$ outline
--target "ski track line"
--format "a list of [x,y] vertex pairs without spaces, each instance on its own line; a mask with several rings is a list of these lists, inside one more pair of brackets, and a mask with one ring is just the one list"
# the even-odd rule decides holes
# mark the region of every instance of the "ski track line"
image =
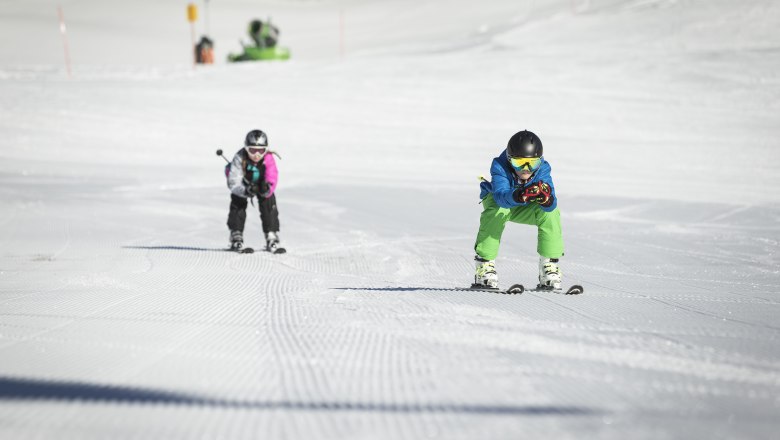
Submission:
[[[69,283],[65,282],[56,287],[40,290],[36,290],[32,292],[8,298],[7,297],[0,300],[0,304],[6,304],[10,302],[36,295],[43,293],[48,293],[59,290],[59,289],[68,285]],[[69,225],[66,225],[66,239],[61,248],[48,258],[55,259],[61,255],[70,246],[71,240],[69,228]],[[12,271],[20,277],[22,277],[21,273],[17,270]],[[0,292],[3,296],[7,296],[1,290]],[[13,216],[17,216],[16,212]],[[14,224],[14,229],[17,227]],[[0,274],[1,276],[5,274]]]
[[741,206],[737,206],[727,211],[723,212],[708,219],[704,224],[715,224],[719,221],[724,220],[754,208],[754,205],[743,205]]
[[[69,287],[75,286],[79,287],[83,284],[74,284],[74,279],[72,278],[62,283],[47,289],[37,289],[31,293],[6,299],[0,303],[6,304],[26,298],[38,296],[46,296],[56,292],[64,291]],[[43,318],[55,318],[64,319],[72,322],[78,319],[87,318],[85,317],[77,317],[73,315],[60,314],[56,314],[3,313],[2,316],[33,316]],[[60,311],[67,311],[67,308],[62,308],[62,304],[66,305],[73,300],[72,295],[57,296],[55,302],[47,301],[48,307]],[[85,284],[79,290],[86,296],[91,291],[90,284]],[[33,339],[40,334],[45,334],[45,330],[28,336]],[[15,344],[3,345],[4,348]],[[111,265],[114,266],[113,262],[117,260],[114,258]],[[133,290],[128,287],[123,290]],[[0,325],[9,325],[6,323],[0,323]],[[58,326],[53,329],[61,328],[63,326]],[[24,339],[16,342],[22,342],[26,339]],[[69,323],[63,323],[64,326]],[[108,279],[113,280],[110,276]]]
[[[677,249],[652,243],[642,243],[634,242],[633,245],[639,245],[654,249],[670,252],[679,253],[685,255],[694,256],[710,263],[720,263],[724,264],[733,263],[733,260],[736,256],[734,251],[726,251],[731,255],[725,255],[721,257],[709,254]],[[747,266],[754,266],[757,259],[748,257],[737,257]],[[718,244],[718,246],[722,248],[724,244]],[[772,273],[770,270],[764,270],[765,272]]]
[[[658,279],[665,281],[667,281],[665,278],[647,274],[635,268],[629,266],[616,258],[603,254],[602,254],[616,262],[625,266],[635,274],[649,278]],[[774,305],[778,304],[773,301],[767,300],[763,298],[744,294],[739,294],[731,292],[719,292],[715,291],[719,294],[726,293],[741,297],[745,297],[753,300],[751,303],[758,301]],[[672,303],[680,308],[717,317],[724,318],[718,315],[715,315],[710,312],[699,309],[689,306],[684,306],[677,303]],[[762,324],[752,323],[745,321],[736,321],[761,327],[771,328],[776,330],[780,329]],[[634,295],[638,295],[639,293],[624,289],[610,289],[613,290],[620,291]],[[646,295],[642,295],[653,299],[663,302],[658,297]],[[702,286],[697,286],[697,288],[709,291],[712,291]],[[587,281],[592,284],[599,285],[596,283],[591,281]],[[735,301],[744,304],[744,301]],[[601,287],[607,287],[602,285],[601,285]]]
[[[93,270],[89,273],[94,276],[98,274],[104,274],[111,272],[113,276],[108,278],[115,278],[116,270],[117,267],[126,267],[121,261],[121,255],[112,255],[110,260],[106,261],[98,257],[92,255],[85,260],[88,261],[88,266],[92,268],[103,263],[106,267],[96,271]],[[31,292],[17,296],[0,300],[0,304],[4,304],[12,301],[37,295],[49,293],[66,288],[80,281],[90,274],[83,274],[76,277],[71,276],[66,280],[55,286],[41,289],[34,289]],[[64,270],[62,266],[73,260],[80,259],[76,256],[66,259],[48,260],[42,261],[32,260],[32,264],[55,266],[52,270],[56,275]],[[22,268],[13,271],[21,278],[29,271]],[[29,284],[27,280],[23,280],[19,283]]]
[[[549,296],[542,293],[531,293],[531,295],[552,303],[569,311],[576,315],[580,315],[581,316],[602,324],[615,325],[615,320],[605,321],[594,316],[572,308],[562,303],[567,300],[564,298],[558,298],[554,299]],[[687,347],[694,348],[692,344],[667,335],[640,330],[640,332],[649,336],[652,337],[673,342]],[[629,293],[633,296],[639,295],[637,293],[626,290],[623,291]],[[645,295],[640,295],[648,300],[652,300],[655,298]],[[681,306],[678,308],[687,310],[688,308]],[[760,324],[747,323],[750,325],[756,325],[760,326]],[[589,282],[589,284],[599,285],[597,283]],[[629,311],[633,311],[634,309],[630,307]],[[637,330],[634,326],[633,331]]]
[[[697,252],[690,250],[679,249],[666,246],[660,246],[656,243],[647,243],[631,241],[627,244],[635,245],[633,244],[640,244],[644,246],[658,246],[658,249],[664,250],[677,253],[681,253],[685,255],[689,255],[705,259],[709,259],[708,262],[725,263],[731,263],[734,261],[728,258],[733,258],[733,251],[729,251],[730,255],[726,255],[719,257],[710,253],[701,252]],[[748,263],[752,263],[756,261],[748,256],[743,258],[743,262]],[[591,240],[592,241],[596,239],[586,236],[578,236],[577,239]],[[729,230],[731,235],[738,231],[743,233],[746,232],[739,229],[736,232],[733,228]],[[626,236],[620,234],[618,237],[623,238]],[[590,246],[591,250],[597,247]],[[697,224],[698,226],[702,226],[701,224]],[[616,237],[612,236],[613,240]],[[636,236],[631,237],[636,239]],[[600,244],[603,242],[597,242]]]
[[[598,253],[607,258],[625,267],[632,272],[632,275],[638,276],[651,279],[655,279],[665,281],[673,280],[676,281],[688,281],[684,278],[680,278],[656,275],[648,274],[634,267],[630,266],[626,263],[604,252],[600,251]],[[713,290],[701,285],[695,285],[694,288],[719,294],[726,293],[740,297],[747,298],[753,301],[758,301],[776,305],[780,303],[766,298],[753,296],[753,295],[739,293],[731,291]],[[592,265],[589,267],[598,269],[598,267]],[[716,280],[718,282],[722,282],[728,284],[727,282]],[[705,280],[708,282],[712,282],[714,280]]]
[[[71,318],[69,322],[63,323],[47,329],[45,329],[2,347],[7,348],[57,330],[60,330],[82,319],[92,317],[99,313],[103,312],[110,309],[137,299],[143,297],[159,293],[159,290],[163,290],[185,276],[194,269],[194,265],[189,264],[186,269],[167,281],[163,283],[154,291],[137,293],[128,297],[119,299],[81,316]],[[197,259],[200,257],[196,254],[193,258]],[[131,290],[137,291],[139,289],[135,288]],[[62,300],[67,302],[69,298]]]
[[[700,285],[692,285],[683,278],[671,277],[665,277],[641,273],[637,273],[630,276],[635,277],[657,280],[665,282],[677,282],[674,286],[689,287],[695,290],[701,290],[709,294],[714,294],[715,296],[691,293],[684,293],[662,294],[663,298],[673,299],[677,298],[681,300],[695,300],[709,302],[726,303],[746,305],[780,305],[780,302],[776,302],[765,298],[752,296],[747,294],[741,294],[722,289],[712,288]],[[583,272],[588,272],[592,273],[600,267],[571,261],[570,265],[574,267],[578,266],[584,268]],[[630,274],[616,272],[606,272],[606,274],[620,275],[626,277]],[[705,280],[703,279],[699,281],[712,282],[718,282],[715,280]],[[657,290],[669,289],[666,287],[657,287]],[[722,295],[729,295],[737,298],[732,298]]]
[[780,331],[780,327],[740,320],[723,316],[691,307],[685,306],[672,302],[667,302],[659,298],[622,288],[611,287],[591,281],[587,281],[588,284],[598,286],[608,290],[626,293],[638,297],[640,297],[672,307],[682,309],[694,313],[724,321],[732,322],[758,328],[762,328],[768,330]]
[[[594,320],[604,322],[607,327],[596,328],[591,330],[602,332],[607,331],[607,328],[611,327],[613,331],[632,336],[637,334],[646,336],[652,339],[657,339],[672,342],[688,350],[705,349],[699,344],[690,343],[668,334],[643,330],[635,326],[626,325],[622,326],[617,326],[614,321],[602,321],[589,315],[575,311],[576,313]],[[744,355],[730,354],[721,362],[737,365],[744,365],[749,361],[751,368],[759,369],[775,369],[780,367],[780,364],[770,363],[764,360],[750,358]],[[708,332],[704,334],[700,333],[693,334],[690,336],[708,336],[712,332]],[[548,298],[542,298],[557,304],[557,305],[569,308]],[[734,337],[733,333],[729,333],[728,337]],[[741,358],[738,360],[733,360],[735,356]],[[625,346],[627,342],[623,341],[621,345]],[[635,347],[638,348],[647,348],[645,347]]]
[[[158,321],[159,321],[159,320],[158,319]],[[164,321],[164,320],[163,319],[163,321]]]
[[[559,307],[563,308],[575,314],[608,327],[616,326],[615,322],[601,319],[573,308],[553,299],[542,293],[528,292],[533,296],[545,301],[552,303]],[[691,344],[667,335],[640,330],[626,326],[619,326],[615,328],[623,329],[625,331],[630,330],[654,338],[672,342],[689,348],[693,348],[695,347]]]
[[[586,318],[590,320],[607,326],[612,325],[608,322],[574,309],[563,304],[546,297],[544,294],[531,294],[531,295],[554,304],[574,314]],[[494,298],[497,302],[502,295],[486,295],[476,302],[484,306],[492,307],[501,306],[489,300]],[[651,333],[643,332],[646,335],[664,340],[670,340],[682,346],[692,347],[690,345],[666,336]],[[435,291],[435,288],[430,288],[427,290]],[[440,289],[443,291],[448,289]]]
[[[776,387],[780,384],[780,376],[776,371],[765,367],[755,371],[742,365],[735,365],[730,362],[713,363],[709,356],[703,356],[699,359],[694,359],[683,349],[678,349],[676,354],[668,352],[669,348],[662,345],[659,353],[648,352],[645,346],[637,344],[638,348],[614,347],[610,345],[588,344],[582,347],[582,342],[577,340],[566,340],[556,335],[547,337],[531,330],[530,332],[523,332],[524,338],[494,338],[492,342],[496,348],[504,348],[510,352],[529,353],[566,359],[571,358],[582,361],[587,361],[669,373],[706,379],[721,380],[727,382],[742,381],[757,385],[768,385]],[[479,344],[480,335],[465,335],[460,340],[465,343]]]

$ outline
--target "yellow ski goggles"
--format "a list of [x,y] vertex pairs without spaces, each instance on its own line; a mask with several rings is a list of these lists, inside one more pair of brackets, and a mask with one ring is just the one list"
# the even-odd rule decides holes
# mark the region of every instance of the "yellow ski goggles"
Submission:
[[509,160],[513,168],[519,171],[526,169],[532,172],[539,168],[542,163],[542,157],[532,157],[528,158],[522,157],[515,158],[510,156]]

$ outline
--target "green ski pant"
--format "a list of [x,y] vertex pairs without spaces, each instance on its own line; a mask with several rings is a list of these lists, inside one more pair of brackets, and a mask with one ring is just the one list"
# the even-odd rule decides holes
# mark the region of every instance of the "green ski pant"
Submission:
[[483,201],[483,211],[480,217],[480,225],[475,245],[476,254],[480,257],[487,260],[495,260],[498,254],[501,238],[507,221],[530,225],[536,225],[538,229],[537,242],[537,253],[547,258],[560,258],[563,254],[563,241],[559,210],[557,208],[550,212],[544,212],[537,203],[511,208],[500,208],[490,194]]

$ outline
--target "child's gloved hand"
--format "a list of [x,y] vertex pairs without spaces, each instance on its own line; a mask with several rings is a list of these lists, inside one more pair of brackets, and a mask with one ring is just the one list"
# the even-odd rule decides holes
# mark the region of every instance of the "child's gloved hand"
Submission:
[[526,187],[517,189],[513,195],[516,201],[520,203],[538,203],[542,206],[550,206],[552,203],[552,191],[550,186],[544,182],[538,182]]
[[488,194],[492,193],[492,183],[486,180],[482,180],[480,183],[480,199],[484,199]]
[[255,185],[253,185],[249,184],[244,186],[245,191],[247,198],[251,198],[257,196],[259,191],[259,188]]
[[258,197],[269,198],[271,194],[271,185],[267,182],[262,182],[260,185]]

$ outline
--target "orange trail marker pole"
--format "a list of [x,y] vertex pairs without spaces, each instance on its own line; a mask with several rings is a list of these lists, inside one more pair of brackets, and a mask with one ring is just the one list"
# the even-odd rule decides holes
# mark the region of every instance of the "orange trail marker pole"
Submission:
[[58,11],[60,31],[63,39],[66,68],[69,79],[72,76],[71,71],[71,67],[68,42],[66,25],[65,24],[63,11],[61,5],[58,5]]

